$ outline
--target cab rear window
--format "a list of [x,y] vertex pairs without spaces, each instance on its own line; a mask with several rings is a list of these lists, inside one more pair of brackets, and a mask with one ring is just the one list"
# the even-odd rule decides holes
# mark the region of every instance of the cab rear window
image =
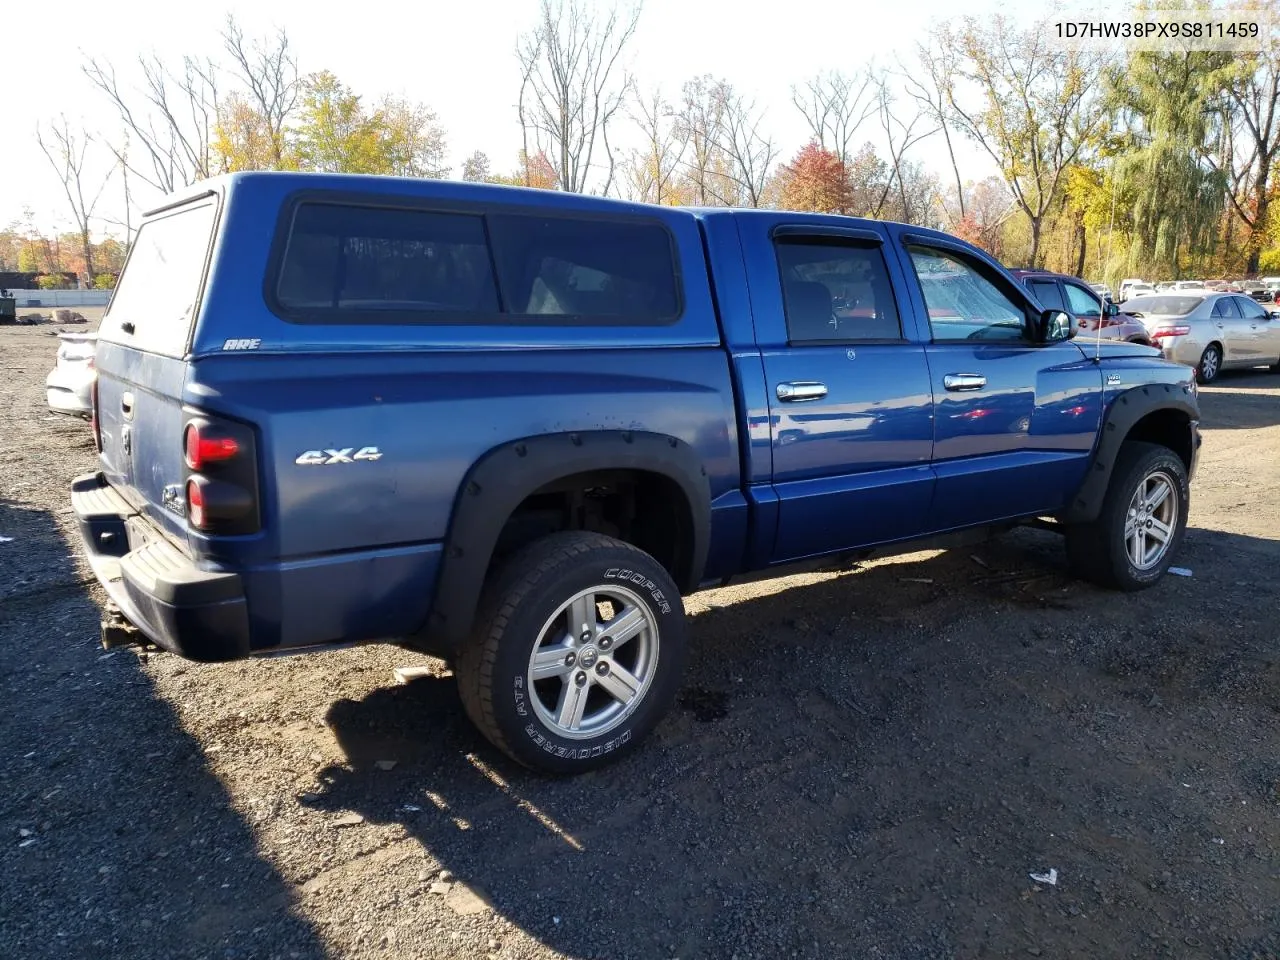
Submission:
[[134,240],[125,266],[99,328],[100,338],[164,356],[182,357],[185,353],[202,285],[217,212],[216,202],[211,198],[144,221]]
[[304,323],[465,323],[656,325],[673,323],[679,318],[681,301],[674,245],[665,227],[656,222],[505,213],[467,213],[322,202],[302,202],[295,208],[275,278],[273,308],[287,320]]

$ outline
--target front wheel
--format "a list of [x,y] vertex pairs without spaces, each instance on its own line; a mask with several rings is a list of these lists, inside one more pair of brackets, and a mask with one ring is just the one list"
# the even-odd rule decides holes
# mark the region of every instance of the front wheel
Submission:
[[1181,543],[1187,521],[1189,502],[1189,486],[1186,467],[1180,457],[1167,447],[1144,442],[1129,441],[1121,448],[1100,512],[1094,521],[1069,527],[1066,532],[1066,548],[1074,574],[1103,586],[1129,591],[1140,590],[1154,585],[1166,572]]
[[594,533],[564,532],[536,541],[507,560],[485,589],[475,631],[458,654],[456,671],[461,699],[471,720],[494,745],[523,765],[552,774],[580,773],[613,762],[638,745],[670,708],[678,688],[686,653],[686,619],[678,590],[663,567],[649,555],[624,542]]

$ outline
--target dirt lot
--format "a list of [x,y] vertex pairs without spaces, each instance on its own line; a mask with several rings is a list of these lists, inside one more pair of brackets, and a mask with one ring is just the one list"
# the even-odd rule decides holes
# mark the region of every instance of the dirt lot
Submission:
[[[842,575],[804,577],[690,597],[696,646],[680,707],[642,750],[619,766],[568,783],[537,778],[506,763],[464,722],[451,679],[439,675],[396,686],[392,668],[422,660],[385,647],[225,666],[204,666],[96,646],[98,590],[72,552],[67,482],[95,463],[87,425],[46,414],[42,386],[55,349],[48,327],[0,328],[0,537],[0,727],[0,956],[11,958],[601,957],[1077,957],[1278,958],[1280,946],[1280,375],[1230,375],[1203,396],[1207,433],[1182,563],[1195,573],[1134,597],[1106,593],[1068,580],[1054,535],[1030,530],[984,549],[872,564]],[[1056,886],[1030,879],[1055,868]]]

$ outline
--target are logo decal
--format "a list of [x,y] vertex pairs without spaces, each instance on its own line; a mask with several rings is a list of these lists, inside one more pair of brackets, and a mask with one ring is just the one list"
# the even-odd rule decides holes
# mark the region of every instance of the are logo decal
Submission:
[[261,338],[236,338],[225,340],[222,348],[224,351],[245,350],[255,350],[259,348],[261,343]]
[[337,449],[311,450],[304,452],[295,459],[295,463],[299,465],[323,465],[346,464],[362,461],[375,461],[380,459],[383,455],[376,446],[366,446],[358,449],[353,447]]

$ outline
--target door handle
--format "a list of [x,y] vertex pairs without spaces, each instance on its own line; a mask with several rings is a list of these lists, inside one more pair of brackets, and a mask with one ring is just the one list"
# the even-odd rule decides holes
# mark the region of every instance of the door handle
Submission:
[[121,410],[126,419],[131,419],[134,405],[134,396],[131,392],[125,391],[121,397]]
[[985,386],[987,382],[984,376],[976,374],[948,374],[943,377],[944,387],[950,391],[978,390]]
[[776,394],[779,400],[783,401],[800,402],[820,399],[826,396],[828,392],[827,386],[821,382],[801,381],[783,382],[777,385]]

